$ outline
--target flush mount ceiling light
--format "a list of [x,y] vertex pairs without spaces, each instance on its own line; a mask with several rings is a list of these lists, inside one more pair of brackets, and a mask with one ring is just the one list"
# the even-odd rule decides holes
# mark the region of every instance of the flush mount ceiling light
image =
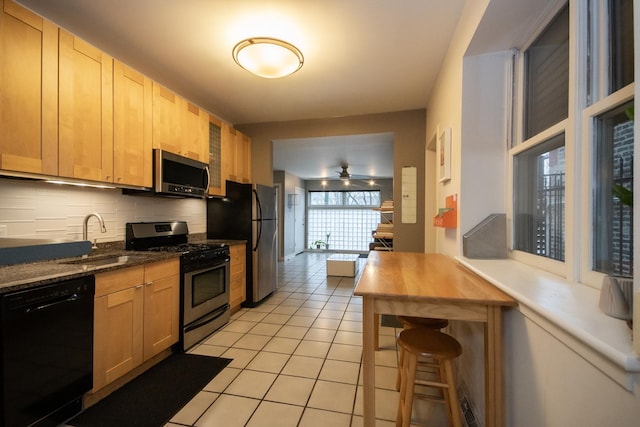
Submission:
[[254,74],[264,78],[279,78],[292,74],[301,68],[304,62],[304,59],[301,51],[291,44],[284,41],[272,38],[263,37],[247,38],[239,43],[233,48],[233,58],[241,67]]

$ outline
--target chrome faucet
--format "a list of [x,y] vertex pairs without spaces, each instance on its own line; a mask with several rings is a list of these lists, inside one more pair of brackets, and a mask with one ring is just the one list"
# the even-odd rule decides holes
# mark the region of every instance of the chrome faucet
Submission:
[[[105,226],[104,221],[101,215],[97,213],[90,213],[84,218],[83,227],[83,240],[88,240],[88,222],[89,220],[92,216],[97,218],[101,227],[101,232],[104,233],[107,231]],[[92,249],[96,249],[97,247],[96,240],[95,238],[92,245]]]

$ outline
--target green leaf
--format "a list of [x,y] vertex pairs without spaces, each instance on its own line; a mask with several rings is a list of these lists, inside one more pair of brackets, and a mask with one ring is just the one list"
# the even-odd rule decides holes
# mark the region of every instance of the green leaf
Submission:
[[625,109],[625,111],[626,115],[629,120],[633,121],[634,119],[634,107],[632,106]]
[[622,203],[628,206],[633,207],[633,191],[627,189],[621,185],[615,184],[612,188],[614,195],[618,197]]

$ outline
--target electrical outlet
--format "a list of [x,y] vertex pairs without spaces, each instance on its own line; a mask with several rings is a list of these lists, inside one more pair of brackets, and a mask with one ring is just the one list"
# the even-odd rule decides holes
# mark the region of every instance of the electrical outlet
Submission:
[[7,225],[0,225],[0,237],[8,237],[8,229]]

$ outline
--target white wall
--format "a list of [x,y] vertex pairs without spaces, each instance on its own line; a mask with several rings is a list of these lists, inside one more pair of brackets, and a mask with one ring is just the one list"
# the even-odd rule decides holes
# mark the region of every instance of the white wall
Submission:
[[[445,207],[445,197],[455,194],[460,194],[461,166],[461,144],[463,88],[463,57],[475,29],[488,3],[488,0],[466,2],[457,28],[453,37],[432,93],[427,103],[427,123],[426,140],[427,144],[437,134],[446,128],[452,128],[451,141],[452,150],[451,169],[451,180],[445,183],[432,182],[427,184],[426,188],[435,192],[435,204],[437,208]],[[460,234],[460,229],[445,229],[433,227],[432,222],[433,216],[438,212],[426,212],[425,228],[435,235],[436,251],[449,255],[458,255],[460,245],[458,241]],[[437,161],[430,166],[435,168],[436,173],[430,175],[438,178],[438,158],[432,157]],[[459,206],[465,201],[458,199]],[[425,247],[429,244],[429,238],[427,238]]]
[[538,319],[532,320],[516,309],[505,313],[505,328],[506,426],[529,427],[563,427],[567,426],[598,427],[606,426],[629,427],[640,425],[640,396],[638,392],[640,384],[637,375],[634,386],[635,394],[626,390],[548,332],[545,324]]
[[53,238],[79,241],[82,237],[82,227],[84,216],[95,211],[104,217],[107,233],[100,233],[98,224],[95,218],[90,219],[88,236],[90,240],[97,238],[98,243],[105,242],[124,241],[125,223],[130,222],[174,220],[182,220],[187,221],[190,233],[206,233],[206,201],[199,199],[174,199],[166,198],[122,195],[119,189],[100,189],[50,184],[42,182],[0,178],[0,231],[6,227],[7,237],[20,238]]
[[459,217],[458,253],[462,253],[462,236],[490,214],[506,212],[506,180],[507,174],[506,119],[505,104],[506,96],[507,66],[510,56],[510,52],[498,52],[490,54],[464,57],[463,65],[462,121],[461,138]]

